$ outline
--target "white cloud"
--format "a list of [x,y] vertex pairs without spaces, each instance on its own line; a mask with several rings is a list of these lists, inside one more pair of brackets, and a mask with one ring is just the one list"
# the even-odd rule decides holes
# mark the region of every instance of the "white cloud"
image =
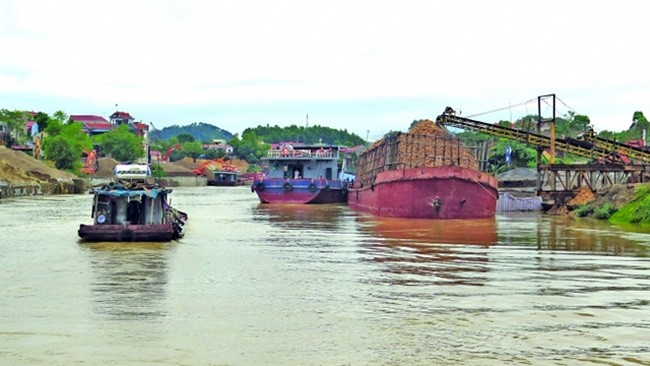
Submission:
[[[459,104],[468,111],[482,112],[547,93],[556,93],[580,113],[589,115],[606,129],[612,129],[604,116],[631,115],[635,110],[650,111],[650,75],[645,71],[649,53],[641,36],[650,33],[650,24],[644,18],[650,8],[644,1],[469,1],[422,1],[392,2],[346,1],[313,2],[297,1],[122,1],[98,2],[65,0],[55,1],[1,1],[4,11],[0,16],[0,48],[11,51],[0,57],[0,95],[23,93],[96,105],[175,106],[179,109],[218,104],[246,105],[277,102],[316,103],[422,98],[444,104]],[[364,111],[357,111],[358,115],[346,118],[358,121],[360,132],[377,125],[375,121],[364,121]],[[396,110],[386,112],[385,120],[421,112]]]

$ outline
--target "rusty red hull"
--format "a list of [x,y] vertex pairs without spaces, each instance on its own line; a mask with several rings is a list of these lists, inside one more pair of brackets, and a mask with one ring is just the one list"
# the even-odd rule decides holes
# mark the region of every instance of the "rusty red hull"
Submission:
[[369,213],[377,216],[390,217],[436,219],[473,219],[494,217],[498,195],[498,186],[496,178],[484,172],[453,166],[415,168],[402,170],[386,171],[378,174],[373,185],[362,187],[356,185],[348,191],[348,205],[353,209]]

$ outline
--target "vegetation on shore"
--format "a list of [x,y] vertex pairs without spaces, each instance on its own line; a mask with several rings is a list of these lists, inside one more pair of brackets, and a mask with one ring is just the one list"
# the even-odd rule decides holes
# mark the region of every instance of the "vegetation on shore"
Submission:
[[618,210],[610,217],[610,221],[616,223],[630,223],[648,225],[650,224],[650,185],[644,184],[636,187],[633,200]]
[[[202,149],[203,145],[218,139],[226,140],[234,149],[232,156],[246,160],[255,165],[268,149],[269,144],[290,141],[294,142],[334,144],[351,147],[368,143],[359,136],[346,130],[338,130],[318,125],[308,127],[293,125],[285,127],[265,125],[245,129],[241,135],[234,134],[210,124],[199,122],[183,126],[175,125],[158,130],[151,124],[150,137],[152,149],[165,152],[178,143],[182,148],[173,152],[172,161],[186,157],[214,159],[224,157],[224,153]],[[89,138],[61,110],[50,116],[41,112],[29,115],[53,141],[43,141],[43,154],[46,159],[55,161],[57,168],[72,172],[77,171],[81,163],[77,157],[94,147],[99,149],[100,156],[112,155],[121,160],[135,160],[141,157],[141,149],[136,148],[142,141],[138,141],[122,131],[111,131],[105,135],[118,135],[107,137],[101,135]],[[537,162],[538,150],[520,142],[470,131],[463,131],[455,133],[465,145],[472,146],[480,142],[489,142],[489,172],[495,175],[518,167],[533,167]],[[591,128],[589,116],[570,113],[556,118],[555,126],[556,134],[559,138],[575,137]],[[9,146],[26,138],[24,127],[26,112],[0,109],[0,122],[5,124],[10,132],[5,135],[5,145]],[[635,111],[632,117],[632,124],[629,129],[620,132],[602,131],[597,136],[624,142],[640,138],[650,125],[641,111]],[[497,124],[537,133],[537,115],[528,115],[513,121],[501,121]],[[556,158],[559,163],[588,162],[583,158],[560,153]]]
[[571,214],[577,217],[589,217],[619,224],[631,224],[650,225],[650,183],[628,185],[624,184],[610,186],[599,190],[593,198],[573,207],[569,205],[570,210],[572,208]]

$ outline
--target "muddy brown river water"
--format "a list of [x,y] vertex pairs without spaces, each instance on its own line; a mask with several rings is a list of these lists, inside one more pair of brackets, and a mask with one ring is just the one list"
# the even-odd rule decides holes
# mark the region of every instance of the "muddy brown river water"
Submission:
[[80,223],[90,223],[91,195],[29,197],[0,201],[0,365],[491,365],[514,364],[551,365],[650,365],[650,232],[635,227],[627,228],[535,213],[499,215],[493,220],[443,222],[380,219],[350,211],[345,205],[261,206],[247,187],[175,188],[171,204],[189,214],[185,238],[175,243],[79,243],[76,231]]

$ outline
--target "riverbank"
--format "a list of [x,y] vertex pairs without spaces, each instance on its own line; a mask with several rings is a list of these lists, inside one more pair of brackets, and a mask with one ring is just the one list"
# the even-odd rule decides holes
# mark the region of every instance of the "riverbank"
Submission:
[[623,184],[608,186],[593,193],[588,189],[584,189],[579,191],[574,198],[567,202],[566,209],[568,214],[577,217],[589,217],[602,220],[607,220],[614,223],[623,224],[631,224],[650,225],[650,184],[646,183],[638,183],[636,184]]
[[[71,173],[59,170],[22,152],[15,151],[0,145],[0,198],[8,198],[24,196],[59,194],[78,194],[87,192],[90,187],[107,183],[113,180],[113,169],[119,163],[111,158],[99,158],[97,171],[85,177],[79,177]],[[184,159],[174,163],[165,162],[160,164],[167,176],[156,179],[156,182],[167,187],[198,187],[207,185],[207,178],[202,175],[197,175],[191,170],[197,168],[201,162],[194,162],[190,159]]]
[[52,194],[66,194],[83,193],[86,188],[86,184],[83,179],[78,177],[73,174],[59,170],[49,166],[43,162],[33,158],[22,152],[14,151],[3,146],[0,146],[0,198],[31,195]]
[[[108,158],[99,159],[99,170],[92,175],[82,179],[70,173],[58,170],[28,155],[0,146],[0,198],[36,195],[85,193],[91,186],[108,182],[112,179],[112,171],[117,162]],[[623,184],[609,186],[594,193],[587,189],[579,190],[575,196],[564,204],[557,206],[547,213],[579,217],[591,217],[597,219],[604,219],[619,223],[650,224],[650,184]],[[177,187],[181,186],[194,187],[206,186],[207,182],[205,176],[197,176],[191,171],[200,165],[188,158],[175,163],[161,163],[162,167],[170,176],[160,179],[159,183],[169,187]],[[513,188],[508,185],[512,178],[500,177],[500,189],[506,191]]]

